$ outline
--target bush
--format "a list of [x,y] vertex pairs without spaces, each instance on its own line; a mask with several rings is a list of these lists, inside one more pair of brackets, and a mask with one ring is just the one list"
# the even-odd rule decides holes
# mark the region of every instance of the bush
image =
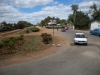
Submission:
[[34,32],[38,32],[39,30],[39,28],[35,27],[31,28],[31,31]]
[[3,48],[3,43],[0,43],[0,49]]
[[[17,41],[21,40],[20,41],[24,39],[24,35],[20,35],[19,37],[12,37],[6,38],[2,40],[3,44],[3,48],[4,46],[8,51],[8,53],[12,53],[12,51],[15,47],[15,43],[17,42],[20,43]],[[2,43],[0,46],[1,49],[2,45]]]
[[10,39],[6,38],[7,39],[3,39],[2,42],[3,42],[5,47],[9,45],[8,44],[10,41]]
[[[54,26],[54,29],[58,29],[57,28],[59,29],[63,27],[65,27],[61,25],[59,26]],[[53,29],[53,26],[46,26],[46,28],[51,29]]]
[[47,35],[47,33],[42,33],[41,35],[42,37]]
[[4,45],[2,44],[4,43],[0,43],[0,52],[2,55],[2,49]]
[[26,31],[26,33],[29,33],[30,32],[28,28]]
[[43,42],[47,44],[52,42],[52,38],[51,34],[43,33],[41,35],[43,39]]
[[10,40],[15,43],[16,42],[18,41],[18,37],[9,37]]
[[8,52],[8,53],[12,53],[12,49],[14,49],[14,43],[11,41],[10,40],[7,46]]
[[20,41],[24,39],[24,35],[20,35],[18,38],[19,41],[20,39]]

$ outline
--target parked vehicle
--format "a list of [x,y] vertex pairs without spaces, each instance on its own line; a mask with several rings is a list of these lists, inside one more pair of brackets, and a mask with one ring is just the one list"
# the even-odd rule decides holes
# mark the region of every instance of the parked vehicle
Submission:
[[93,30],[90,30],[90,33],[93,35],[100,35],[100,28],[97,28]]
[[84,33],[75,33],[74,40],[74,44],[86,44],[87,46],[88,43],[87,38]]

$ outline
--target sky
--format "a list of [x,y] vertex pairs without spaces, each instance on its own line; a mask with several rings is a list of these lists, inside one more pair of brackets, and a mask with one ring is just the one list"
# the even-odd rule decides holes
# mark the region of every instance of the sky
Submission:
[[8,23],[17,23],[19,21],[27,21],[33,24],[37,24],[38,23],[42,20],[43,20],[47,17],[49,16],[52,17],[63,19],[68,19],[68,15],[73,13],[71,9],[71,5],[76,4],[80,5],[79,6],[79,10],[84,11],[82,12],[88,13],[89,9],[90,6],[94,4],[92,3],[95,3],[99,9],[100,7],[100,0],[0,0],[0,23],[4,21],[6,21]]

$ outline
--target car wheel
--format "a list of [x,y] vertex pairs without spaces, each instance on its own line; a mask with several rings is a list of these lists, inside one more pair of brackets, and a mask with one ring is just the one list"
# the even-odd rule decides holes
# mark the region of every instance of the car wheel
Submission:
[[87,45],[88,45],[88,43],[84,44]]
[[74,42],[75,46],[76,45],[78,44]]
[[97,35],[98,37],[98,34]]

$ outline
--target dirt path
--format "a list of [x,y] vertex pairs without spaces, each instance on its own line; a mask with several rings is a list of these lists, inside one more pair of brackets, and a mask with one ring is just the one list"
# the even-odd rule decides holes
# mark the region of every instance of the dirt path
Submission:
[[[53,46],[47,50],[37,51],[39,52],[30,53],[24,56],[15,56],[11,58],[1,61],[0,62],[0,66],[5,66],[14,64],[19,63],[21,63],[29,61],[36,59],[41,58],[45,56],[50,55],[58,51],[59,49],[60,48],[67,47],[65,48],[69,47],[68,41],[71,42],[67,39],[69,38],[67,38],[63,36],[63,38],[58,32],[57,34],[57,30],[55,30],[56,35],[55,33],[54,37],[55,37],[60,41],[56,42],[60,44],[60,47],[54,46]],[[41,33],[46,33],[53,34],[53,30],[52,29],[48,29],[40,27],[37,27],[41,30],[39,32],[35,32],[27,34],[25,34],[25,36],[32,35],[41,35]],[[5,36],[7,37],[12,36],[16,36],[20,34],[12,34],[14,35]],[[67,41],[67,42],[66,43],[66,41]]]

